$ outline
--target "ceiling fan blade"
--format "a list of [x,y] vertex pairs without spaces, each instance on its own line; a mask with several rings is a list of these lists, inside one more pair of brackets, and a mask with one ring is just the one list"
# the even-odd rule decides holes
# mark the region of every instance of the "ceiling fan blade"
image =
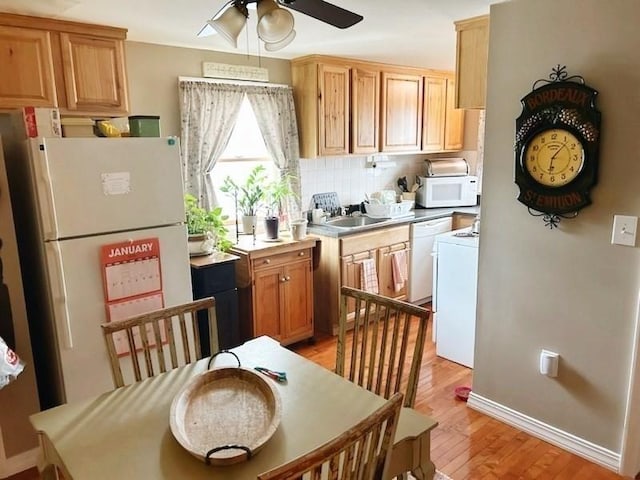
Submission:
[[332,25],[338,28],[344,29],[350,27],[364,19],[362,16],[322,0],[278,0],[278,3],[293,10],[310,16],[316,19]]

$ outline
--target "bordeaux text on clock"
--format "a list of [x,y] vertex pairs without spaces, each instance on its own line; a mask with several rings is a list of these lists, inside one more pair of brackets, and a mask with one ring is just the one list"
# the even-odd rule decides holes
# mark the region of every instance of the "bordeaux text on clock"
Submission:
[[573,88],[569,87],[561,87],[548,89],[530,96],[526,100],[529,109],[533,110],[541,106],[557,102],[566,102],[577,105],[577,106],[586,107],[591,94],[577,88]]

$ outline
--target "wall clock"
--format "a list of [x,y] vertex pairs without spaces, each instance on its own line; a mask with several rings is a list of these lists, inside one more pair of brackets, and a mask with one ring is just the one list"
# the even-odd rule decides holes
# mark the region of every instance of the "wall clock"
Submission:
[[556,228],[562,218],[574,218],[580,210],[591,203],[590,190],[597,182],[601,116],[595,105],[597,91],[586,85],[581,76],[568,77],[565,66],[557,65],[547,79],[536,80],[532,89],[521,101],[524,109],[516,121],[515,164],[515,182],[520,190],[518,200],[528,207],[529,213],[535,216],[541,216],[547,227]]

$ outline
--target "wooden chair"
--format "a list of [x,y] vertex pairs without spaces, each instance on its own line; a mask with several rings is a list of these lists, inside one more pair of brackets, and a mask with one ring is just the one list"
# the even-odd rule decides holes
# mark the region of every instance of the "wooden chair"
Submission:
[[402,394],[398,393],[390,398],[384,405],[353,427],[314,450],[286,464],[257,476],[258,480],[314,480],[318,479],[335,480],[341,479],[358,480],[377,480],[385,478],[403,398]]
[[[140,364],[143,357],[146,368],[146,378],[189,363],[202,357],[202,352],[198,324],[198,312],[206,310],[208,318],[210,351],[215,353],[218,349],[217,323],[214,297],[207,298],[138,315],[119,321],[105,323],[101,325],[110,361],[115,388],[126,385],[122,369],[124,363],[132,370],[136,382],[143,379]],[[131,380],[131,374],[126,377]]]
[[[398,392],[404,393],[404,407],[414,407],[430,311],[416,305],[345,286],[341,288],[341,306],[336,364],[336,373],[365,388],[387,398]],[[347,338],[347,323],[351,324],[351,316],[353,316],[353,327],[351,341]],[[406,373],[408,363],[408,376]]]

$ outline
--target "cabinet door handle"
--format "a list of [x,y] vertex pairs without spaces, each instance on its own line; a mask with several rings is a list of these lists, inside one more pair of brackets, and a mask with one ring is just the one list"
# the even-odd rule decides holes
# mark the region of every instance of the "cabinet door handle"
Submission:
[[283,277],[279,280],[283,283],[286,282],[287,279],[284,277]]
[[269,264],[271,263],[271,259],[265,259],[264,262],[265,264]]
[[290,281],[291,277],[290,276],[286,276],[285,279],[286,281]]
[[299,252],[298,256],[299,255],[301,257],[302,257],[306,254],[303,252]]

